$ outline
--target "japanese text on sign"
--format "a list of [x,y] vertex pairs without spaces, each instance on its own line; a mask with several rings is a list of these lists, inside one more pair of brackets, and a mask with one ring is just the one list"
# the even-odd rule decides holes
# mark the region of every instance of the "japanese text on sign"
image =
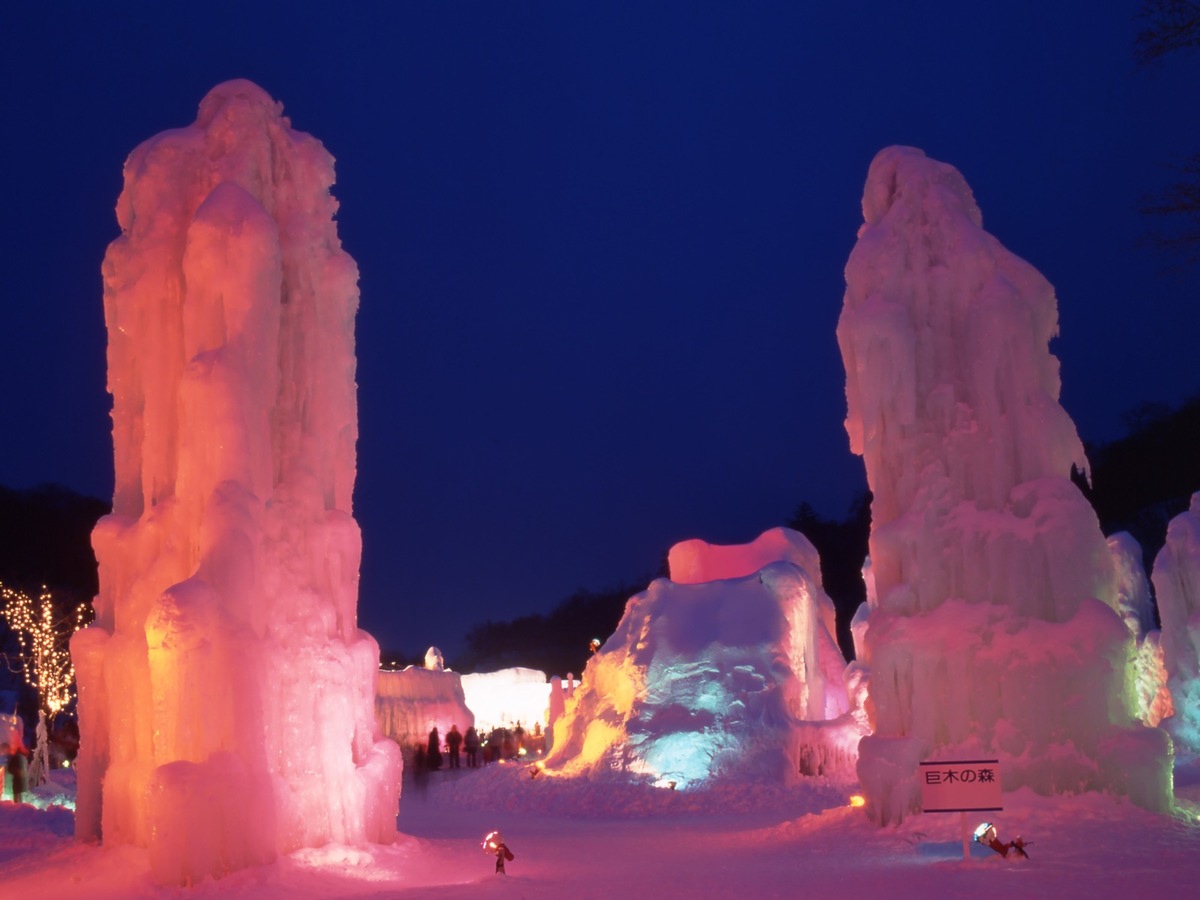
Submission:
[[924,812],[967,812],[998,811],[1002,809],[999,762],[995,759],[982,760],[932,761],[920,763],[920,779]]

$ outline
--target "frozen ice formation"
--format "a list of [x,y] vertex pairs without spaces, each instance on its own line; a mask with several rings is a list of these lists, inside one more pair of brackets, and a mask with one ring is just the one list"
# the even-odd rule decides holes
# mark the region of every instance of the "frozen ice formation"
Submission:
[[1143,563],[1142,548],[1128,532],[1119,532],[1107,538],[1116,576],[1116,610],[1122,617],[1135,643],[1133,670],[1136,717],[1146,725],[1155,726],[1173,714],[1173,706],[1167,683],[1160,632],[1154,626],[1154,607]]
[[1161,620],[1161,640],[1170,693],[1174,708],[1174,717],[1166,723],[1174,737],[1193,754],[1200,754],[1200,491],[1192,496],[1189,509],[1172,519],[1168,527],[1165,544],[1156,557],[1152,572]]
[[110,245],[103,266],[115,464],[114,510],[93,531],[101,584],[95,623],[72,640],[80,687],[81,746],[76,836],[148,847],[153,874],[160,883],[189,883],[308,846],[390,841],[394,837],[400,778],[399,748],[378,734],[373,713],[378,651],[375,641],[355,625],[361,537],[351,511],[357,432],[354,325],[358,301],[356,264],[341,248],[334,220],[333,159],[315,138],[292,129],[277,103],[250,81],[231,81],[215,87],[202,101],[195,125],[158,134],[135,149],[127,160],[117,214],[122,234]]
[[743,577],[753,574],[771,562],[782,561],[792,562],[809,573],[818,588],[822,587],[819,558],[816,549],[803,535],[791,529],[779,527],[768,530],[746,545],[714,545],[699,539],[685,540],[674,545],[668,552],[668,567],[671,580],[678,584],[692,584]]
[[1059,365],[1047,346],[1057,331],[1057,303],[1049,282],[985,231],[972,192],[958,171],[912,148],[888,147],[870,165],[863,200],[864,221],[846,267],[846,291],[837,334],[846,370],[847,428],[852,450],[863,457],[872,497],[868,614],[855,621],[856,650],[870,670],[870,713],[874,733],[860,745],[858,769],[874,821],[896,821],[919,806],[917,762],[998,754],[1005,789],[1027,785],[1043,793],[1107,788],[1151,809],[1167,809],[1171,799],[1170,743],[1164,732],[1137,723],[1131,703],[1134,637],[1124,624],[1119,567],[1085,498],[1068,478],[1072,464],[1086,469],[1083,447],[1059,399]]
[[[616,770],[685,789],[725,776],[763,778],[788,783],[803,775],[851,770],[862,728],[844,678],[846,663],[834,639],[833,607],[817,579],[791,559],[802,558],[819,571],[817,552],[801,534],[779,530],[743,547],[710,547],[694,541],[674,547],[670,554],[670,579],[659,579],[630,600],[616,631],[590,659],[580,685],[556,719],[547,773],[569,775]],[[774,547],[785,559],[772,561],[762,548]],[[720,572],[715,580],[699,580],[703,573]],[[853,681],[854,696],[861,702],[857,678]],[[683,573],[676,572],[677,560],[685,560]]]

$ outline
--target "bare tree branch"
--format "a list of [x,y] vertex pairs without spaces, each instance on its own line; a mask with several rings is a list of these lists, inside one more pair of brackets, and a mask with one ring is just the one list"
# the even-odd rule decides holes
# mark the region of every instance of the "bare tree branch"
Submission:
[[1144,0],[1138,16],[1149,24],[1136,35],[1134,52],[1137,63],[1144,66],[1157,62],[1170,53],[1182,50],[1193,50],[1200,46],[1200,4],[1191,0]]
[[1148,234],[1140,243],[1160,250],[1167,251],[1189,264],[1200,263],[1200,152],[1194,152],[1182,161],[1171,166],[1179,178],[1157,194],[1143,197],[1138,211],[1147,216],[1159,219],[1164,227]]

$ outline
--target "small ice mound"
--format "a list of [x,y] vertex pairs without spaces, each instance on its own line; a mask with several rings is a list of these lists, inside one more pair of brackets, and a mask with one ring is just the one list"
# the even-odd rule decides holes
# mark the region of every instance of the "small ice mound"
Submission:
[[[853,768],[862,725],[851,703],[844,678],[846,664],[834,638],[832,603],[808,572],[792,561],[768,561],[760,570],[738,577],[690,583],[661,578],[630,600],[615,633],[590,660],[580,686],[553,730],[553,749],[546,762],[548,775],[572,775],[614,770],[663,786],[682,790],[727,778],[792,783],[804,774],[825,774]],[[780,544],[790,549],[808,544],[803,537],[793,532]],[[692,559],[704,557],[691,546]]]

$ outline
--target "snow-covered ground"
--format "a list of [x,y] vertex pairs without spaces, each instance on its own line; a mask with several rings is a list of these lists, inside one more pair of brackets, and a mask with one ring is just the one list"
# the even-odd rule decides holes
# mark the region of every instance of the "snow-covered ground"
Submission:
[[[153,887],[145,852],[127,846],[105,849],[74,843],[70,811],[0,803],[0,885],[5,895],[104,898],[173,897],[329,898],[340,897],[498,897],[545,898],[736,897],[740,898],[889,896],[922,897],[1183,897],[1200,878],[1200,769],[1186,768],[1177,771],[1178,811],[1158,816],[1103,794],[1045,798],[1023,789],[1005,796],[1006,811],[990,815],[1004,841],[1020,835],[1032,843],[1029,861],[1011,862],[975,844],[969,862],[962,859],[958,814],[913,816],[896,828],[876,828],[846,802],[856,786],[817,778],[793,789],[735,782],[709,792],[680,793],[616,782],[530,778],[526,766],[507,764],[455,773],[439,772],[405,784],[396,845],[365,850],[334,846],[302,852],[187,889]],[[493,874],[493,861],[479,847],[484,834],[499,827],[515,855],[504,878]]]

